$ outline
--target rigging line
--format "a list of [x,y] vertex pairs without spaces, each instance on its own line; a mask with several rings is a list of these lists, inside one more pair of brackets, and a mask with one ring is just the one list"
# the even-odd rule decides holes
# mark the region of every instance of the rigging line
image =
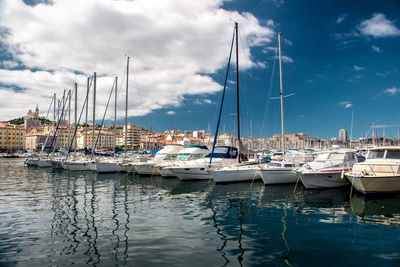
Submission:
[[95,144],[94,145],[92,149],[92,152],[91,159],[92,161],[94,154],[95,156],[95,150],[97,146],[100,134],[101,134],[101,132],[105,118],[108,107],[111,97],[113,93],[114,87],[115,89],[116,84],[115,79],[112,87],[111,90],[107,103],[102,120],[98,133]]
[[[276,47],[275,52],[274,61],[272,69],[270,81],[267,98],[264,115],[261,131],[261,136],[265,135],[264,134],[265,126],[266,122],[268,119],[270,105],[270,101],[272,92],[272,88],[273,84],[275,70],[277,58],[277,53],[278,49]],[[266,132],[265,133],[266,135]]]

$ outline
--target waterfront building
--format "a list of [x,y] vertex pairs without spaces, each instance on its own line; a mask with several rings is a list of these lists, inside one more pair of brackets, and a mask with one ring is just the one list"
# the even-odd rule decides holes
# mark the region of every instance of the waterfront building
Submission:
[[341,143],[346,145],[348,140],[347,137],[347,130],[345,129],[340,129],[339,132],[339,140]]
[[[114,134],[112,131],[102,130],[98,139],[98,144],[97,142],[96,150],[114,150],[115,144]],[[92,130],[88,130],[86,136],[86,144],[88,149],[92,149],[94,141],[95,142],[96,142],[98,135],[98,130],[95,131],[95,138],[93,143],[93,134]],[[85,143],[85,131],[83,130],[77,133],[77,148],[80,149],[84,149]]]
[[15,152],[24,150],[25,131],[23,126],[18,126],[13,124],[7,123],[0,123],[0,152]]
[[[143,130],[142,128],[132,123],[128,123],[127,127],[124,124],[122,135],[123,133],[123,138],[124,142],[123,145],[125,145],[125,132],[127,132],[127,147],[130,148],[135,149],[139,149],[140,147],[140,137]],[[127,129],[127,131],[125,131],[125,129],[126,127]]]

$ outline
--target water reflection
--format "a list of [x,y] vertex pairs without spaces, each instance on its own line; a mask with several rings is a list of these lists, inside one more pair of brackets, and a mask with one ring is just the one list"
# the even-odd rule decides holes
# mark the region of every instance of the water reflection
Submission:
[[381,198],[365,199],[355,194],[351,196],[348,189],[322,190],[305,190],[300,184],[294,193],[294,185],[265,186],[260,182],[239,184],[217,185],[207,182],[182,182],[177,179],[163,179],[159,177],[143,177],[108,174],[98,175],[91,173],[73,173],[24,167],[21,161],[0,161],[0,261],[0,265],[18,264],[23,265],[119,265],[226,266],[272,265],[277,266],[319,266],[327,263],[347,265],[350,258],[362,265],[381,265],[396,266],[400,259],[397,248],[400,212],[400,195]]
[[400,194],[394,195],[381,196],[369,197],[367,198],[358,194],[354,194],[350,201],[350,205],[347,210],[351,214],[357,215],[359,219],[365,222],[369,222],[374,224],[389,225],[399,229],[400,223]]

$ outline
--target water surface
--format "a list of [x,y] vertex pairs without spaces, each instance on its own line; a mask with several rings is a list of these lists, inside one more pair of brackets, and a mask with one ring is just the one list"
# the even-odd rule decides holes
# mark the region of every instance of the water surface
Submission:
[[220,185],[207,182],[181,182],[177,179],[163,179],[159,177],[144,177],[109,174],[77,173],[25,167],[22,159],[0,159],[0,265],[83,265],[106,266],[117,265],[140,266],[264,266],[400,266],[400,195],[393,195],[382,198],[365,199],[354,193],[350,198],[350,190],[346,188],[332,190],[308,191],[299,185],[294,193],[294,185],[265,187],[261,182]]

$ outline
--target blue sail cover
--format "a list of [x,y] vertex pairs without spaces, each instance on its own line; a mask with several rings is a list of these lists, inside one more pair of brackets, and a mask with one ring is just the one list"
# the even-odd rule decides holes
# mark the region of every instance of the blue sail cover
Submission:
[[237,158],[238,153],[238,149],[234,147],[228,146],[218,146],[214,148],[214,153],[211,153],[206,156],[206,158],[210,158],[212,155],[212,158],[228,158],[233,159]]

